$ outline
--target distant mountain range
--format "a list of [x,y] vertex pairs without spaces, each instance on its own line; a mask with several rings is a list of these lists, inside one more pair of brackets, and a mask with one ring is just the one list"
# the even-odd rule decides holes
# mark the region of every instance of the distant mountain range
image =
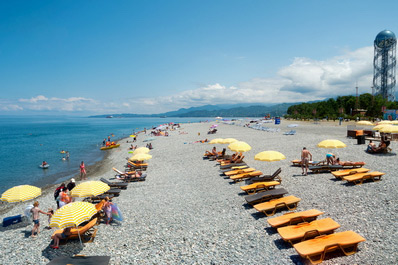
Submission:
[[156,114],[113,114],[95,115],[89,117],[96,118],[105,118],[109,117],[116,118],[149,117],[219,117],[217,116],[226,117],[261,117],[265,116],[269,114],[272,116],[281,116],[286,114],[288,108],[293,105],[299,104],[301,103],[284,103],[280,104],[236,104],[206,105],[198,107],[182,108],[176,111],[172,111],[164,113]]

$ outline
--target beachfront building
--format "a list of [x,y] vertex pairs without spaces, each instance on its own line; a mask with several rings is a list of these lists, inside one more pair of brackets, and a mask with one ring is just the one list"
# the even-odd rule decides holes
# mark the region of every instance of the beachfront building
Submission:
[[375,91],[377,95],[382,95],[385,100],[391,101],[395,100],[396,71],[396,42],[397,42],[395,34],[392,31],[386,30],[379,32],[374,41],[374,69],[373,84]]

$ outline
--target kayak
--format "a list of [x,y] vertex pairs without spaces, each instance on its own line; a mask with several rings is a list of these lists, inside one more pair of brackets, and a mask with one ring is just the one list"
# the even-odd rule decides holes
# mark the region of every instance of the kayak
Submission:
[[45,169],[49,168],[49,164],[45,164],[47,165],[42,166],[44,165],[39,165],[40,168]]
[[121,144],[118,144],[114,145],[106,146],[99,148],[102,150],[106,150],[119,147],[120,145]]

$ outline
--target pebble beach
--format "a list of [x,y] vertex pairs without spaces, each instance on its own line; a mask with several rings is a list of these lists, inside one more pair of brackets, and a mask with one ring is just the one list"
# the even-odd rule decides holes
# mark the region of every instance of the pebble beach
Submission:
[[[169,137],[157,137],[153,142],[152,158],[149,162],[146,181],[129,183],[128,188],[113,200],[123,213],[124,221],[108,224],[100,223],[95,240],[81,247],[78,240],[69,241],[57,250],[50,248],[52,230],[43,229],[48,222],[46,216],[41,215],[41,231],[37,238],[30,238],[32,222],[0,228],[0,247],[2,251],[0,264],[46,264],[58,256],[87,255],[111,256],[110,264],[308,264],[308,260],[301,258],[292,246],[282,240],[277,232],[267,222],[266,216],[245,203],[245,195],[240,188],[245,182],[235,183],[221,175],[217,162],[202,159],[204,152],[214,146],[197,140],[220,138],[234,138],[248,143],[253,148],[245,154],[244,162],[267,175],[281,167],[282,187],[301,200],[296,211],[317,209],[325,213],[320,218],[331,218],[341,225],[337,232],[352,230],[365,238],[366,242],[360,243],[356,254],[349,256],[336,252],[328,254],[323,264],[398,264],[398,183],[396,179],[398,142],[391,142],[392,154],[372,155],[365,152],[366,145],[358,145],[356,140],[348,138],[346,124],[339,126],[338,122],[321,122],[317,123],[289,121],[282,120],[280,125],[268,124],[272,128],[280,128],[280,131],[267,132],[236,125],[218,123],[217,134],[208,135],[207,132],[212,123],[199,123],[183,124],[179,130],[169,132]],[[301,168],[292,166],[291,160],[300,159],[302,147],[307,147],[316,161],[325,159],[326,152],[331,151],[345,161],[363,161],[369,169],[386,173],[380,182],[367,182],[361,185],[353,185],[337,179],[330,173],[302,175]],[[124,171],[131,139],[121,139],[119,148],[109,150],[105,159],[87,172],[90,180],[98,180],[102,177],[113,181],[115,175],[112,166]],[[267,150],[279,151],[286,156],[286,160],[272,162],[254,161],[255,154]],[[37,198],[41,209],[56,208],[52,188]],[[334,150],[318,148],[316,144],[325,139],[335,139],[343,141],[348,147]],[[0,218],[21,214],[32,201],[16,204],[0,214]],[[295,135],[282,135],[292,123],[298,124]],[[140,134],[135,144],[145,147],[144,136]],[[228,145],[215,145],[219,151]],[[276,216],[280,216],[288,211],[277,211]]]

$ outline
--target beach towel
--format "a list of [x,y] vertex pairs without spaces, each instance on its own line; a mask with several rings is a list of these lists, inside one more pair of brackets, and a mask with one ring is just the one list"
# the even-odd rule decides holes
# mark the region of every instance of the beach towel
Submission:
[[123,217],[121,212],[116,203],[114,203],[111,205],[111,209],[112,217],[113,219],[119,221],[123,221]]
[[28,205],[26,209],[24,211],[24,215],[29,218],[31,217],[32,213],[31,214],[31,210],[34,206],[32,205]]

